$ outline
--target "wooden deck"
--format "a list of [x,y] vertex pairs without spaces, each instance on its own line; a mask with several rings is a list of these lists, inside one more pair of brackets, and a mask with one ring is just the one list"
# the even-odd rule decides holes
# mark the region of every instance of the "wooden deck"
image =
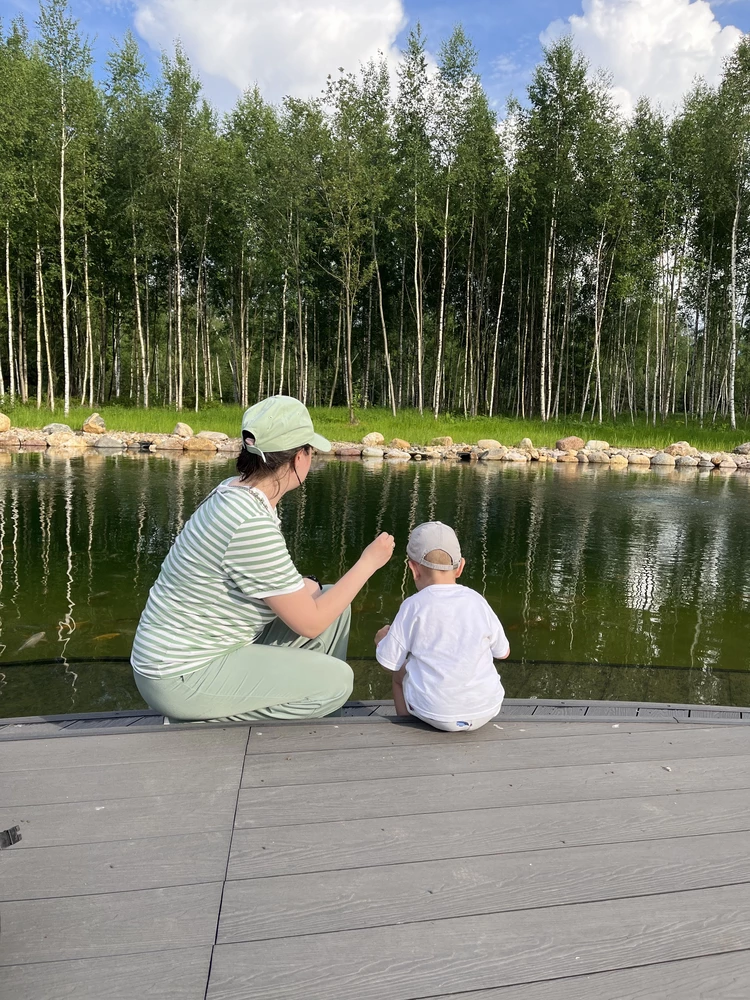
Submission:
[[18,823],[24,839],[0,853],[0,996],[5,1000],[139,1000],[406,1000],[456,997],[481,1000],[747,1000],[750,985],[750,713],[692,707],[510,702],[501,716],[476,733],[444,734],[391,718],[388,704],[350,705],[347,716],[314,724],[166,726],[152,713],[0,722],[0,830]]

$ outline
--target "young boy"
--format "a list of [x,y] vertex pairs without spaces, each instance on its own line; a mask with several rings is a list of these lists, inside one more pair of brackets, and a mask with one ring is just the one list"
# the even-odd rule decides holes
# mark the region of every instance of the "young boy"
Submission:
[[426,522],[415,528],[409,537],[407,553],[417,592],[403,602],[392,625],[381,628],[375,636],[377,661],[393,673],[393,693],[397,715],[413,715],[437,729],[448,731],[480,728],[497,714],[503,701],[504,690],[492,659],[507,659],[510,647],[500,622],[485,599],[474,591],[457,583],[465,565],[455,531],[440,522]]

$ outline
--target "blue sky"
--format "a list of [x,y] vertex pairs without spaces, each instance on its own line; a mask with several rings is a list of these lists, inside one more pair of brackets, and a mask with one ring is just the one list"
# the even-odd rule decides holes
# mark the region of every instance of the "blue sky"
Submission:
[[[98,76],[114,40],[133,28],[152,69],[158,68],[158,50],[179,35],[213,101],[228,108],[242,87],[257,80],[273,100],[286,91],[313,92],[338,65],[353,68],[377,48],[394,54],[411,26],[420,20],[434,54],[455,23],[461,22],[479,51],[479,71],[492,101],[501,109],[511,90],[521,97],[534,66],[541,57],[542,39],[568,29],[593,65],[602,65],[611,72],[618,96],[626,109],[642,91],[667,106],[675,102],[697,73],[714,80],[741,32],[750,30],[750,0],[527,0],[464,0],[460,4],[427,0],[175,0],[70,0],[71,9],[92,42]],[[20,12],[31,26],[38,15],[35,0],[0,0],[0,15],[5,24]]]

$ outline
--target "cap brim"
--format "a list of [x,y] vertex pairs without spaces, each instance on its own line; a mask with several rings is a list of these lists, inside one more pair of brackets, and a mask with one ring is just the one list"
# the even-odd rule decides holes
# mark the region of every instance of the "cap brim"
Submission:
[[332,448],[331,442],[321,435],[314,433],[308,443],[318,451],[321,452],[330,452]]

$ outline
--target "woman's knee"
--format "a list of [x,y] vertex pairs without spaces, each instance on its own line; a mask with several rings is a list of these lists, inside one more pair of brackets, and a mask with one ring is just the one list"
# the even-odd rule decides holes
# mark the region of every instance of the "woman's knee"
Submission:
[[332,692],[336,693],[332,696],[336,698],[341,697],[346,701],[352,693],[354,682],[354,676],[353,671],[349,664],[341,660],[331,657],[327,657],[328,662],[327,667],[326,687]]

